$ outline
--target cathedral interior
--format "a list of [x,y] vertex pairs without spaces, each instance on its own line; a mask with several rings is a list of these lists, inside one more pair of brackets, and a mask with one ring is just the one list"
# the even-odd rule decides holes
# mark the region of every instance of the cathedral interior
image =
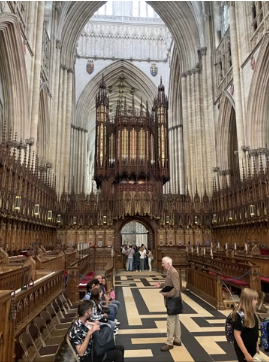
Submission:
[[[75,305],[84,298],[87,283],[100,274],[106,277],[107,287],[115,290],[116,298],[121,304],[118,316],[121,323],[115,342],[125,347],[125,362],[183,362],[236,361],[233,347],[226,341],[224,323],[245,287],[259,292],[259,313],[269,318],[269,7],[269,1],[135,1],[0,1],[0,320],[0,362],[78,361],[66,335],[77,315]],[[164,281],[166,276],[161,262],[164,256],[171,257],[179,275],[185,314],[180,314],[182,345],[164,354],[159,351],[166,339],[166,312],[162,296],[154,286],[155,281]],[[153,254],[151,267],[138,273],[126,271],[126,260],[123,249],[132,245],[143,246]],[[261,350],[262,359],[269,361],[268,351]]]

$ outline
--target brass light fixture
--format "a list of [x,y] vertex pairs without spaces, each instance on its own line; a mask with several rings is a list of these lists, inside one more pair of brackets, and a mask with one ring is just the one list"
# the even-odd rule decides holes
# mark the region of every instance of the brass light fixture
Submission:
[[250,216],[253,217],[255,216],[255,206],[254,205],[250,205]]
[[56,222],[59,224],[61,223],[61,215],[59,214],[58,213]]
[[15,210],[20,210],[21,204],[21,196],[16,196],[15,199]]
[[217,215],[215,214],[213,214],[212,223],[217,223]]
[[106,224],[107,222],[107,218],[104,214],[103,219],[103,224]]
[[73,224],[75,225],[77,222],[77,217],[75,216],[73,216]]
[[40,205],[39,204],[35,204],[34,209],[34,215],[38,216],[39,214]]
[[230,210],[229,212],[229,216],[228,217],[229,221],[232,221],[233,219],[232,211]]
[[198,216],[195,216],[194,222],[196,223],[194,224],[198,224]]
[[52,220],[52,210],[49,210],[48,213],[47,219],[50,220]]

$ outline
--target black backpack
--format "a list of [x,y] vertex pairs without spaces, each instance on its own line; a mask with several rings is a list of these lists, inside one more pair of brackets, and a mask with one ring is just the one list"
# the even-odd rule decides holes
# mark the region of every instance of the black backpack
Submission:
[[114,349],[115,345],[114,336],[113,332],[109,325],[104,324],[100,326],[100,330],[94,332],[93,335],[93,348],[94,356],[98,357],[99,356],[106,353],[108,351]]

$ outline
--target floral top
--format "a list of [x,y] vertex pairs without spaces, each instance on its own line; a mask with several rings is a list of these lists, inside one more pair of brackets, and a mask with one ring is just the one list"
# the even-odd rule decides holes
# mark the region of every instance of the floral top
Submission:
[[98,321],[104,317],[102,313],[102,305],[100,301],[99,308],[99,312],[96,305],[94,301],[94,305],[92,309],[91,321],[93,321],[93,322],[97,320]]
[[[89,330],[85,324],[84,324],[80,319],[73,323],[73,324],[71,328],[68,333],[70,341],[76,353],[77,353],[76,346],[78,346],[82,344]],[[92,346],[92,341],[90,340],[86,349],[83,356],[78,356],[79,360],[83,362],[84,357],[90,355]]]

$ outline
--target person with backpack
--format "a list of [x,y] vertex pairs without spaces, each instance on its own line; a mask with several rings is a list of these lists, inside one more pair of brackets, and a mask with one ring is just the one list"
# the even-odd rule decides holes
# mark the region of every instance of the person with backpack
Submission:
[[[92,362],[92,349],[93,347],[92,336],[94,341],[95,332],[100,330],[101,326],[99,326],[97,322],[93,323],[87,321],[92,316],[93,302],[91,301],[84,301],[79,304],[78,311],[79,319],[74,322],[68,333],[69,338],[72,346],[78,356],[79,361],[84,362]],[[94,362],[124,362],[124,347],[120,345],[114,345],[114,348],[107,351],[99,356],[94,356]]]
[[255,354],[260,353],[259,350],[258,338],[259,336],[259,322],[258,317],[256,313],[256,307],[258,300],[258,293],[253,290],[248,288],[244,288],[241,292],[239,306],[233,311],[232,315],[234,334],[234,347],[237,358],[239,362],[243,362],[245,361],[250,362],[254,361],[253,358]]

